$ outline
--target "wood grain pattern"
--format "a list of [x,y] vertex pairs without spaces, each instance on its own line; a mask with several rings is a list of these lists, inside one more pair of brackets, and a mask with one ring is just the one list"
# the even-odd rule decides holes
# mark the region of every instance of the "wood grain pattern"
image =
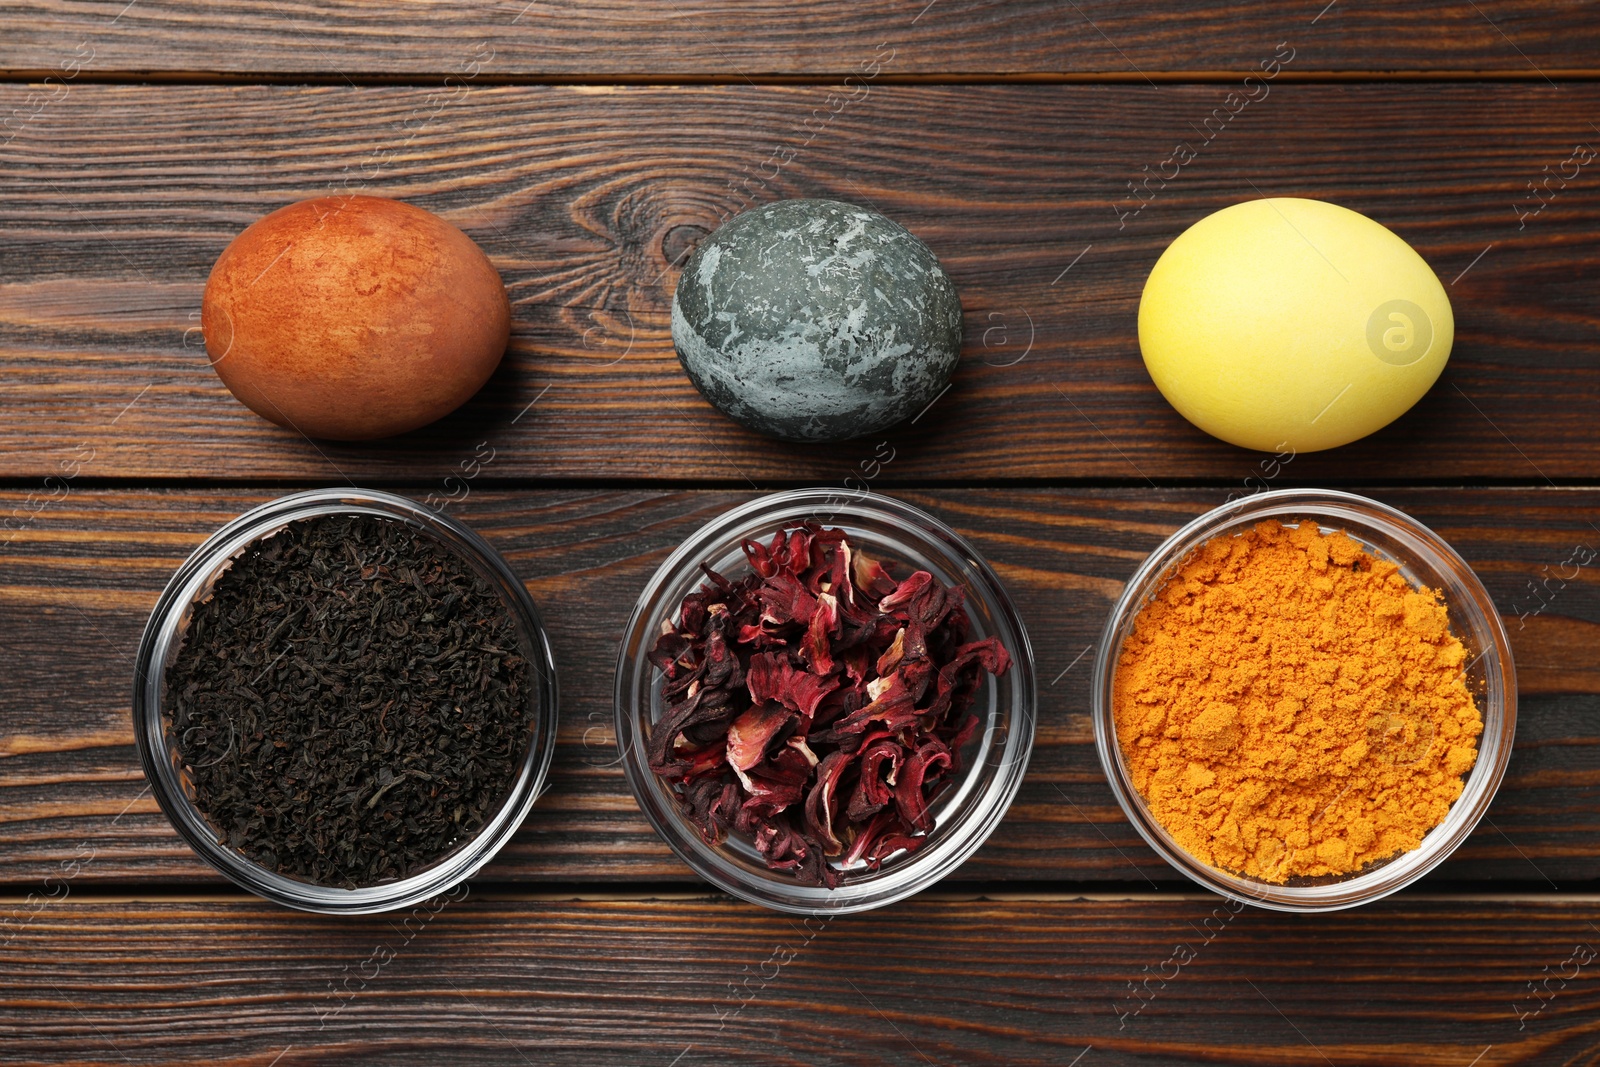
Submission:
[[[211,879],[148,797],[132,744],[128,706],[133,651],[146,616],[173,569],[211,530],[274,493],[230,490],[77,490],[50,500],[0,492],[0,516],[33,510],[0,553],[0,653],[8,681],[0,694],[0,883],[29,887],[93,850],[80,878],[96,884]],[[1220,490],[941,490],[901,495],[965,532],[1007,583],[1031,632],[1041,693],[1037,742],[1023,788],[999,831],[956,877],[965,881],[1175,885],[1178,877],[1135,835],[1103,782],[1089,720],[1090,649],[1125,578],[1166,535],[1225,496]],[[506,491],[474,488],[453,510],[503,551],[543,609],[560,669],[563,705],[551,790],[483,878],[493,882],[693,881],[642,818],[614,761],[612,688],[616,643],[640,588],[663,557],[695,529],[750,493],[656,490]],[[1509,773],[1486,823],[1434,877],[1436,882],[1506,882],[1569,889],[1600,877],[1600,750],[1593,738],[1600,702],[1600,566],[1562,567],[1579,545],[1600,549],[1600,490],[1379,490],[1374,495],[1419,517],[1457,547],[1488,584],[1512,632],[1521,687],[1520,729]]]
[[[1600,743],[1600,565],[1571,570],[1574,553],[1600,547],[1600,165],[1570,173],[1575,145],[1600,146],[1600,7],[1578,0],[1161,3],[1156,0],[712,0],[454,3],[377,0],[0,0],[0,931],[0,1064],[719,1064],[1384,1064],[1432,1067],[1600,1063]],[[155,597],[179,561],[221,522],[291,486],[350,482],[439,498],[503,550],[545,611],[562,676],[563,709],[550,793],[465,899],[402,915],[336,920],[277,909],[232,890],[183,847],[143,787],[127,711],[134,646]],[[1042,692],[1037,746],[1020,796],[991,841],[940,890],[866,916],[803,923],[708,893],[645,824],[614,761],[611,687],[616,640],[640,586],[695,527],[761,488],[850,482],[899,494],[963,530],[1003,576],[1031,629]],[[1354,913],[1294,917],[1230,908],[1184,883],[1139,840],[1105,787],[1091,741],[1088,654],[1121,583],[1164,535],[1230,493],[1265,484],[1355,486],[1413,513],[1458,547],[1490,588],[1512,634],[1521,686],[1518,740],[1506,781],[1479,832],[1421,886]],[[1457,349],[1442,381],[1408,416],[1365,442],[1269,470],[1186,425],[1154,391],[1140,363],[1134,320],[1143,279],[1166,243],[1206,212],[1259,195],[1317,196],[1364,211],[1415,244],[1446,284],[1456,311]],[[479,397],[434,428],[374,446],[316,444],[262,422],[232,400],[206,365],[197,324],[201,286],[218,252],[247,223],[285,202],[347,190],[402,197],[441,213],[480,241],[509,284],[516,322],[507,362]],[[871,472],[877,440],[808,450],[756,438],[711,411],[680,372],[667,329],[677,262],[730,213],[786,196],[826,196],[874,205],[926,238],[954,274],[967,312],[966,352],[953,389],[915,424],[885,434],[895,460]],[[1207,134],[1246,75],[1287,54],[1269,91]],[[1147,180],[1182,140],[1204,144],[1177,176]]]
[[1594,977],[1596,899],[1440,899],[1408,894],[1355,912],[1295,917],[1246,909],[1235,915],[1216,897],[1086,900],[918,898],[870,915],[801,921],[728,900],[465,899],[408,915],[330,921],[244,900],[0,902],[14,916],[0,951],[0,1056],[27,1063],[203,1063],[295,1066],[331,1062],[534,1064],[782,1065],[1077,1064],[1375,1065],[1445,1067],[1591,1063],[1600,1043],[1600,990]]
[[[0,478],[42,479],[79,455],[87,477],[362,479],[441,479],[486,440],[498,451],[490,478],[635,479],[740,486],[838,480],[855,471],[875,441],[812,450],[763,440],[715,414],[692,388],[672,352],[667,323],[676,261],[726,213],[783,196],[829,196],[874,204],[925,238],[953,272],[967,309],[967,350],[951,391],[919,421],[888,434],[897,454],[880,485],[1004,479],[1214,480],[1237,484],[1257,472],[1258,457],[1208,438],[1182,420],[1152,387],[1140,361],[1134,327],[1142,280],[1166,243],[1206,212],[1265,192],[1326,198],[1368,213],[1414,243],[1449,285],[1457,316],[1456,351],[1443,379],[1407,416],[1362,443],[1296,459],[1289,476],[1306,482],[1593,479],[1600,467],[1600,332],[1593,278],[1600,251],[1600,169],[1582,169],[1537,216],[1517,216],[1531,183],[1561,169],[1577,142],[1599,141],[1600,85],[1277,85],[1242,112],[1136,214],[1127,183],[1155,170],[1227,98],[1228,86],[865,86],[855,102],[824,87],[426,89],[65,85],[0,153]],[[347,188],[400,196],[442,213],[481,241],[506,278],[516,307],[512,353],[479,398],[429,430],[372,446],[314,444],[266,423],[232,400],[205,362],[197,326],[200,290],[216,254],[252,219],[290,200]],[[27,87],[3,86],[0,113],[26,104]]]
[[1263,0],[1199,5],[1092,0],[1066,5],[1039,0],[822,0],[802,6],[780,0],[677,0],[660,6],[619,0],[511,0],[490,4],[408,3],[403,0],[242,0],[223,9],[193,0],[32,0],[0,5],[8,30],[0,65],[13,70],[52,70],[81,40],[93,43],[92,71],[236,73],[256,76],[288,72],[336,75],[439,75],[455,72],[481,42],[494,49],[486,72],[501,76],[605,77],[686,75],[728,78],[849,73],[884,41],[897,48],[897,70],[930,75],[1099,74],[1138,79],[1165,71],[1249,70],[1282,39],[1306,50],[1306,69],[1345,73],[1500,71],[1532,77],[1595,69],[1600,25],[1591,6],[1575,1],[1489,0],[1483,3],[1283,4]]

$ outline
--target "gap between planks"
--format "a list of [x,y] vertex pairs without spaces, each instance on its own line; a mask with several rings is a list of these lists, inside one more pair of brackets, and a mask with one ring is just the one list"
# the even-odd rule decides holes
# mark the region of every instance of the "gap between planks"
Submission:
[[[875,491],[924,492],[999,490],[1037,491],[1118,490],[1208,490],[1237,488],[1238,479],[1223,477],[1167,478],[1069,477],[895,480],[886,476],[875,483]],[[474,489],[502,491],[628,491],[703,492],[752,491],[766,493],[822,485],[815,479],[767,479],[754,491],[748,481],[738,478],[607,478],[516,476],[501,477],[485,474],[474,482]],[[1430,480],[1359,477],[1302,482],[1284,477],[1278,488],[1388,489],[1450,491],[1485,490],[1516,492],[1600,492],[1600,481],[1588,476],[1579,478],[1536,479],[1483,477]],[[341,484],[326,478],[287,477],[130,476],[73,478],[73,491],[230,490],[291,490],[321,488]],[[434,490],[438,480],[411,476],[363,476],[362,486],[395,490]],[[0,493],[37,490],[43,478],[0,476]]]
[[[72,79],[75,85],[272,85],[435,88],[459,72],[411,72],[398,74],[312,71],[110,71],[82,71]],[[879,74],[874,84],[899,86],[1000,85],[1138,85],[1233,84],[1260,72],[1245,69],[1177,71],[1100,71]],[[496,75],[485,72],[473,76],[473,86],[662,87],[831,86],[858,72],[844,71],[802,74],[754,73],[735,75],[620,73],[583,77],[565,73]],[[1275,82],[1310,84],[1460,83],[1465,82],[1550,83],[1600,81],[1600,68],[1555,68],[1543,71],[1491,70],[1280,71]],[[0,83],[33,84],[61,77],[58,69],[0,69]]]
[[[1176,888],[1168,892],[1133,891],[959,890],[928,890],[909,900],[939,903],[976,902],[1070,904],[1204,902],[1224,903],[1224,898],[1209,892]],[[492,903],[597,903],[686,902],[740,904],[735,898],[704,888],[628,890],[582,889],[511,890],[492,888],[471,892],[471,900]],[[1399,905],[1410,903],[1522,903],[1600,907],[1600,892],[1547,891],[1493,891],[1475,890],[1457,893],[1439,892],[1415,892],[1392,895],[1384,900]],[[108,892],[74,893],[58,902],[66,903],[74,899],[85,905],[175,904],[243,904],[268,906],[269,902],[245,892],[220,890],[211,892]],[[0,895],[0,909],[20,906],[28,900],[26,894],[10,892]]]

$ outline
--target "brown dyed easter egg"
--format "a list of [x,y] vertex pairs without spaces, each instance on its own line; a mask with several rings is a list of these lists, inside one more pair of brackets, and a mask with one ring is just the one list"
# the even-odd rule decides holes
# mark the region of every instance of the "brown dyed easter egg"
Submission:
[[355,195],[312,199],[280,208],[246,228],[222,253],[208,278],[202,304],[202,327],[211,364],[234,396],[264,418],[312,437],[346,440],[372,439],[403,433],[435,421],[461,405],[484,385],[504,354],[510,333],[510,301],[500,276],[480,248],[461,230],[428,211],[392,199]]

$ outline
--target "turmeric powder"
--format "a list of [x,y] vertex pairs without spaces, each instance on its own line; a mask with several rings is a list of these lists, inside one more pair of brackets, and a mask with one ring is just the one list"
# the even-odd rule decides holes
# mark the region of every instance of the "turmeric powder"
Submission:
[[1133,783],[1154,816],[1185,850],[1207,864],[1268,883],[1346,874],[1414,848],[1445,817],[1475,759],[1482,718],[1465,681],[1466,649],[1449,630],[1447,611],[1436,592],[1412,587],[1393,562],[1376,557],[1343,532],[1325,534],[1310,520],[1288,527],[1269,519],[1242,534],[1214,537],[1185,561],[1139,615],[1119,654],[1112,705],[1117,739]]

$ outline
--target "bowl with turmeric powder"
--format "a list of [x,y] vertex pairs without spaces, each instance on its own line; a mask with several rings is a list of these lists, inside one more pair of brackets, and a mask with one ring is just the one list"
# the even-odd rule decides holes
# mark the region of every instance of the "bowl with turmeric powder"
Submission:
[[1491,598],[1466,562],[1434,532],[1398,510],[1352,493],[1299,489],[1269,492],[1221,506],[1189,523],[1160,546],[1135,573],[1112,612],[1096,657],[1093,691],[1097,750],[1109,780],[1128,818],[1156,851],[1199,884],[1245,902],[1285,911],[1330,911],[1379,899],[1420,877],[1445,859],[1470,833],[1489,805],[1505,771],[1515,730],[1515,678],[1508,638]]

